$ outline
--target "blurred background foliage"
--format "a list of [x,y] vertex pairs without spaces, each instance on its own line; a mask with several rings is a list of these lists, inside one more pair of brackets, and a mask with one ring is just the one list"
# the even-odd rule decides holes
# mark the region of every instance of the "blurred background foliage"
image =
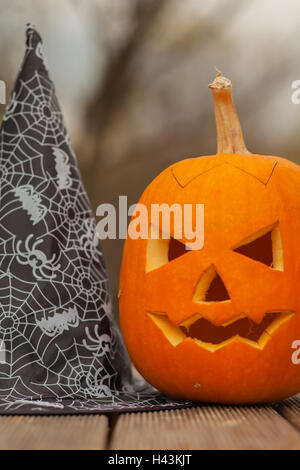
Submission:
[[[0,0],[1,9],[0,26],[0,51],[1,69],[0,78],[6,82],[8,95],[12,88],[24,51],[24,31],[26,22],[34,22],[42,35],[49,65],[89,196],[94,210],[102,202],[111,202],[117,206],[119,195],[128,195],[128,204],[137,202],[145,186],[165,167],[188,156],[211,154],[216,151],[215,127],[212,100],[207,85],[214,79],[216,66],[232,79],[236,104],[249,150],[257,153],[281,155],[300,163],[300,107],[291,103],[291,83],[300,77],[300,4],[298,0],[162,0]],[[102,243],[116,298],[123,241],[106,239]],[[1,104],[0,114],[5,110]]]

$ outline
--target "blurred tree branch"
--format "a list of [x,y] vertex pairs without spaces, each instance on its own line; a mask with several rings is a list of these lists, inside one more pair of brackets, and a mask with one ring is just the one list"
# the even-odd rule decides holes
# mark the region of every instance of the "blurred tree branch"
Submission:
[[168,0],[136,0],[132,12],[133,26],[127,38],[127,40],[111,58],[100,86],[95,96],[88,106],[86,113],[86,124],[88,134],[92,135],[92,154],[91,163],[86,170],[87,174],[85,176],[88,182],[91,202],[94,208],[98,202],[97,195],[99,162],[101,151],[101,142],[102,138],[110,124],[116,109],[122,105],[122,102],[133,84],[132,77],[129,71],[130,65],[132,60],[158,15]]
[[[127,99],[142,93],[145,80],[139,83],[138,76],[140,61],[136,67],[136,59],[155,31],[156,21],[161,13],[169,13],[167,7],[172,7],[172,0],[147,0],[143,2],[136,0],[131,10],[131,28],[125,42],[111,55],[103,78],[99,82],[99,86],[94,98],[89,104],[86,111],[86,135],[91,139],[91,152],[88,164],[83,166],[82,170],[93,207],[99,203],[99,187],[101,183],[101,175],[105,161],[101,157],[108,148],[103,145],[107,132],[114,128],[114,121],[122,109],[122,105],[127,106]],[[151,88],[151,82],[157,82],[164,76],[174,73],[174,69],[179,68],[188,57],[195,53],[199,54],[206,48],[211,46],[217,41],[222,41],[222,37],[227,32],[225,26],[231,23],[235,17],[245,5],[245,1],[227,0],[217,7],[222,10],[222,14],[216,15],[212,12],[201,21],[197,20],[192,25],[186,24],[174,37],[163,51],[164,60],[154,61],[146,80]],[[136,160],[157,153],[164,154],[163,149],[167,147],[172,152],[180,148],[183,154],[186,147],[186,141],[193,142],[196,149],[198,142],[197,133],[201,128],[201,148],[210,147],[209,139],[211,135],[211,127],[213,119],[212,113],[202,107],[198,116],[193,115],[193,121],[187,125],[177,124],[171,129],[164,127],[163,132],[147,149],[141,148],[133,142],[133,151],[128,154],[128,149],[125,150],[124,158],[118,165],[126,172],[126,165],[131,164]],[[240,93],[236,97],[237,101],[241,103],[239,107],[242,114],[248,116],[257,111],[262,102],[266,104],[266,99],[271,99],[280,83],[279,77],[284,78],[288,72],[290,64],[290,57],[285,57],[280,61],[267,63],[263,75],[257,84],[255,96],[249,100],[252,92],[248,89],[240,89]],[[264,86],[265,76],[276,76],[276,80],[269,81],[268,89]],[[88,140],[83,140],[86,149]],[[173,148],[167,143],[173,141]],[[147,57],[147,51],[142,55]],[[179,142],[178,148],[175,142]]]
[[101,136],[104,132],[110,121],[110,117],[114,114],[116,108],[119,108],[125,95],[132,85],[132,78],[129,72],[129,67],[133,58],[137,52],[155,19],[165,4],[169,0],[145,0],[141,2],[137,0],[132,13],[134,26],[128,36],[127,41],[112,58],[106,70],[104,78],[96,95],[88,106],[86,116],[86,120],[89,131],[93,132],[96,137],[96,146],[95,151],[98,152],[97,143],[101,141]]
[[[136,0],[131,11],[133,25],[124,44],[112,55],[95,95],[93,99],[88,105],[86,111],[86,135],[90,137],[91,146],[88,165],[83,168],[84,177],[87,183],[90,196],[93,207],[98,203],[98,191],[101,160],[101,154],[103,139],[113,120],[121,108],[125,100],[136,87],[136,75],[131,67],[134,60],[143,47],[148,36],[152,31],[158,17],[165,7],[170,4],[170,0],[144,0],[143,2]],[[187,48],[189,55],[197,45],[197,53],[199,53],[199,47],[206,47],[211,43],[219,38],[225,23],[231,21],[234,16],[245,5],[244,1],[226,0],[220,5],[224,7],[224,13],[216,20],[213,14],[211,21],[204,19],[203,24],[190,27],[174,41],[166,55],[172,58],[172,50],[176,52],[177,56],[179,51],[182,59],[186,58]],[[154,79],[180,65],[178,60],[172,63],[167,62],[150,73]],[[186,48],[186,42],[190,44]]]
[[[238,1],[234,0],[224,0],[217,8],[222,11],[222,15],[216,15],[215,12],[209,17],[204,18],[200,25],[199,22],[186,28],[181,33],[172,43],[167,51],[166,56],[172,58],[175,52],[177,56],[181,54],[182,58],[186,58],[194,53],[196,48],[197,55],[201,54],[203,49],[220,40],[226,29],[226,25],[230,22],[232,23],[234,19],[246,5],[246,1],[242,0]],[[178,68],[181,64],[180,60],[172,61],[173,60],[168,61],[166,60],[157,67],[153,67],[153,69],[150,81],[163,75],[174,73],[174,69]]]

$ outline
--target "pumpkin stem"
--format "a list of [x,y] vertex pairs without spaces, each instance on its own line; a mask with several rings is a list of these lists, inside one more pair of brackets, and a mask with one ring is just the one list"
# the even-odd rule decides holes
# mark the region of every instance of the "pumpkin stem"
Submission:
[[232,94],[232,85],[231,81],[223,76],[222,72],[217,69],[217,75],[214,81],[209,86],[212,90],[213,95],[217,133],[217,154],[231,153],[232,154],[248,154],[249,152],[245,145],[240,123],[233,101]]

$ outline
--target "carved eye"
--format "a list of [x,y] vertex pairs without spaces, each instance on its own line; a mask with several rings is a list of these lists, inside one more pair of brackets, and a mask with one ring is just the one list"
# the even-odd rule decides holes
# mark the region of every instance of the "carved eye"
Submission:
[[168,253],[168,261],[171,261],[183,255],[188,251],[190,251],[190,250],[187,246],[176,239],[172,238],[169,240]]
[[181,256],[187,253],[190,249],[183,243],[171,237],[170,239],[149,239],[148,241],[146,259],[146,272],[156,269]]
[[238,253],[260,262],[274,269],[283,271],[283,253],[282,244],[279,226],[278,222],[273,225],[265,228],[254,234],[248,237],[236,246],[233,250]]

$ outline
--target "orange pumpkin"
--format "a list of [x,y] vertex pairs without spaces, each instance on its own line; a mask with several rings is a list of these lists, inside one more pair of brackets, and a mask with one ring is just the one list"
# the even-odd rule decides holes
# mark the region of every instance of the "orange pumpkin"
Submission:
[[151,384],[164,393],[177,398],[222,403],[251,403],[278,400],[300,392],[300,366],[292,361],[293,343],[300,338],[299,284],[300,274],[300,167],[280,157],[251,154],[245,146],[239,121],[233,104],[230,81],[219,74],[211,86],[214,98],[218,143],[218,154],[183,160],[166,169],[147,187],[140,200],[150,211],[151,204],[204,204],[204,245],[202,249],[186,251],[183,247],[190,242],[183,237],[180,241],[174,239],[174,222],[170,229],[170,239],[126,239],[122,264],[119,295],[121,328],[128,351],[137,369]]

